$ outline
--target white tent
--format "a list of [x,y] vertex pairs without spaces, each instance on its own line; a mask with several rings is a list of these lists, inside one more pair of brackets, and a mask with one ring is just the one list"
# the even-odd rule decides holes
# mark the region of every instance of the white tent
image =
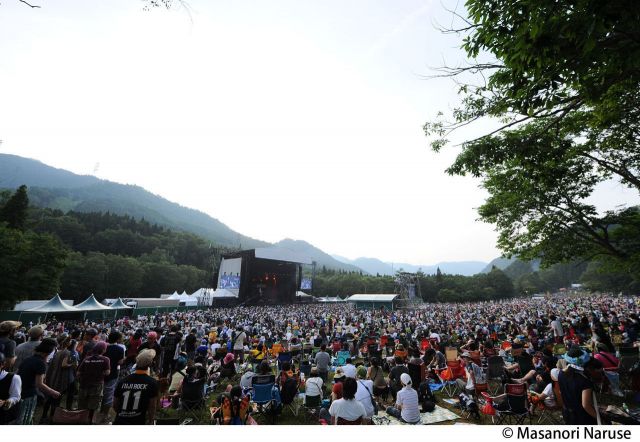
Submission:
[[166,298],[166,299],[175,300],[181,300],[181,296],[176,292],[174,292],[174,293]]
[[198,305],[210,306],[212,302],[212,298],[214,289],[210,288],[201,288],[195,292],[191,296],[192,298],[197,299]]

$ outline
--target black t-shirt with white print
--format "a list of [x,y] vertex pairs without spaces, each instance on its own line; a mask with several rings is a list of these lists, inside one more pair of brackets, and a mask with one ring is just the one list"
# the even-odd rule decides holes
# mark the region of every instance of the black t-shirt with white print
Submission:
[[156,380],[146,374],[135,373],[128,376],[119,382],[116,388],[114,397],[119,399],[119,403],[114,424],[119,425],[144,425],[151,400],[156,400],[158,393],[158,384]]

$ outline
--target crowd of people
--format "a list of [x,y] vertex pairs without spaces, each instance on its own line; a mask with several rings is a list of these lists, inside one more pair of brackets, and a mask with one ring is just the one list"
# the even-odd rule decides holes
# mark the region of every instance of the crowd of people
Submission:
[[[245,423],[251,420],[253,389],[272,380],[282,405],[290,404],[304,390],[304,406],[321,422],[329,424],[367,424],[380,410],[406,423],[419,423],[421,414],[433,409],[433,387],[453,382],[461,392],[476,396],[476,385],[486,382],[486,357],[499,356],[504,362],[504,383],[527,385],[532,413],[539,406],[557,407],[560,394],[565,424],[594,424],[597,412],[590,395],[603,370],[615,371],[619,364],[617,350],[638,347],[640,301],[637,297],[582,295],[540,299],[518,299],[468,304],[426,304],[398,310],[359,310],[347,305],[312,304],[284,306],[245,306],[179,312],[97,321],[51,320],[37,325],[11,321],[0,322],[0,423],[26,425],[76,419],[80,412],[87,423],[137,424],[153,423],[160,407],[201,408],[209,395],[215,394],[211,414],[218,423]],[[492,406],[499,410],[505,395],[490,397]],[[565,346],[562,354],[556,351],[558,345]]]

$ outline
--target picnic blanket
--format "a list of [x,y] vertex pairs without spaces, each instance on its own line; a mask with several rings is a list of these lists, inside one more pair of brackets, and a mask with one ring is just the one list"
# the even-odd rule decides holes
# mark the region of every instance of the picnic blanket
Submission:
[[[435,411],[428,413],[420,413],[421,418],[419,425],[426,425],[453,420],[460,418],[461,417],[445,408],[436,405]],[[388,415],[386,412],[380,412],[377,416],[373,416],[372,420],[375,425],[409,425],[392,416]]]

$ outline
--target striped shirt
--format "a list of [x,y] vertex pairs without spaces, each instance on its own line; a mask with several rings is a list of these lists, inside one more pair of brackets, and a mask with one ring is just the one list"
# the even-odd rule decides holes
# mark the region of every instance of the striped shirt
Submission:
[[406,422],[413,423],[417,422],[420,418],[418,395],[415,390],[407,386],[403,387],[397,394],[396,406],[401,406],[401,417]]

